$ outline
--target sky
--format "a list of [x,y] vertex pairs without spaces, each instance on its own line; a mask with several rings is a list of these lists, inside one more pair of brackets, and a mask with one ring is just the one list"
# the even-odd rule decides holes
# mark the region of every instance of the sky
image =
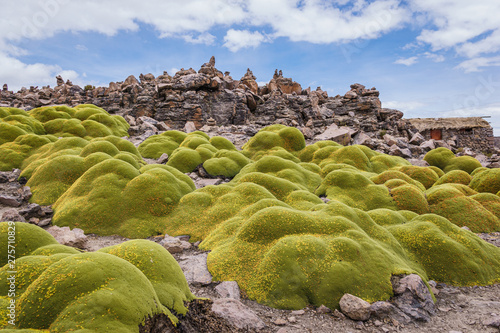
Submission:
[[305,88],[320,87],[332,96],[345,94],[354,82],[379,89],[383,107],[402,110],[406,118],[488,116],[496,135],[500,136],[500,6],[499,0],[329,0],[141,0],[78,0],[0,0],[0,84],[7,83],[10,90],[18,91],[21,87],[55,85],[56,74],[79,85],[107,86],[112,81],[123,81],[127,76],[151,73],[157,76],[166,71],[171,75],[181,68],[198,69],[214,55],[217,68],[223,72],[229,71],[234,79],[240,79],[250,67],[260,84],[268,83],[276,69],[281,69],[285,77],[291,77]]

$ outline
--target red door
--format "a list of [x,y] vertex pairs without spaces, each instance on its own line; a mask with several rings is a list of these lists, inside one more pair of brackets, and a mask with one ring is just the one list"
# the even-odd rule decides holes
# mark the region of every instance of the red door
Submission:
[[431,133],[431,139],[438,140],[442,140],[442,133],[441,129],[432,129],[430,135]]

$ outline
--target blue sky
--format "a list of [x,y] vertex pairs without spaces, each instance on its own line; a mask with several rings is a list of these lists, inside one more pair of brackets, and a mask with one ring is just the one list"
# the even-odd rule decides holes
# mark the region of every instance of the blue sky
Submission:
[[268,82],[276,69],[281,69],[286,77],[291,77],[305,88],[320,86],[332,96],[345,93],[353,82],[379,89],[383,106],[401,110],[408,117],[489,116],[496,135],[500,134],[500,0],[420,0],[408,1],[386,0],[339,0],[333,1],[311,0],[182,0],[105,1],[85,0],[24,0],[20,2],[0,0],[0,84],[7,83],[11,91],[32,85],[55,85],[55,76],[59,74],[79,85],[91,84],[107,86],[110,81],[123,81],[129,74],[152,73],[159,76],[165,70],[172,75],[179,69],[192,67],[196,70],[214,54],[219,71],[230,71],[233,78],[238,80],[250,67],[259,82]]

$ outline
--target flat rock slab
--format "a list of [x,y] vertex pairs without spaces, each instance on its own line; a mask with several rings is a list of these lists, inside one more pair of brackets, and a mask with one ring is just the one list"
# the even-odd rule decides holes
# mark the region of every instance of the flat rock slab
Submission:
[[212,281],[212,276],[208,270],[207,263],[207,259],[208,253],[203,253],[198,255],[190,256],[184,256],[179,259],[179,265],[184,273],[188,283],[195,285],[209,285]]
[[228,298],[224,298],[215,300],[212,306],[212,311],[227,320],[233,325],[241,329],[249,329],[258,330],[262,329],[266,326],[264,322],[251,310],[246,306],[239,301],[234,299]]

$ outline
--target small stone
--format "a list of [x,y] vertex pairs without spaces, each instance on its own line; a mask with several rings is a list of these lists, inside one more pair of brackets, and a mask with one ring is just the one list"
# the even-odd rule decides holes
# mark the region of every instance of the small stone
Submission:
[[333,316],[334,316],[340,319],[345,319],[345,315],[341,312],[339,310],[335,309],[333,312]]
[[207,253],[200,253],[202,254],[194,255],[182,256],[179,261],[179,265],[184,273],[188,282],[196,286],[204,285],[208,285],[212,283],[212,276],[208,270],[207,265]]
[[26,222],[25,218],[19,214],[17,210],[15,209],[10,209],[8,210],[7,210],[2,214],[1,221],[7,221],[22,222]]
[[52,226],[46,230],[48,231],[60,244],[79,248],[84,249],[87,242],[87,237],[84,233],[82,229],[77,228],[71,229],[68,227],[64,227]]
[[196,127],[194,123],[195,122],[190,121],[186,122],[186,123],[184,127],[184,131],[187,133],[190,133],[196,131]]
[[159,244],[163,246],[166,250],[173,254],[182,252],[183,248],[180,240],[174,237],[166,235],[164,239],[160,241],[160,243]]
[[379,327],[383,325],[383,322],[379,321],[380,320],[375,320],[373,324],[375,325],[373,326]]
[[212,310],[213,312],[229,321],[230,323],[240,329],[253,330],[258,330],[262,329],[266,326],[264,322],[251,310],[246,306],[239,301],[234,299],[226,298],[215,300],[212,306]]
[[50,224],[52,219],[50,218],[45,218],[47,219],[40,220],[37,225],[40,227],[42,227],[46,226]]
[[0,195],[0,204],[7,206],[14,207],[18,207],[22,204],[22,200],[21,198],[7,195]]
[[29,219],[29,223],[38,225],[39,221],[40,221],[39,218],[38,218],[33,217]]
[[302,315],[306,312],[303,310],[293,310],[295,311],[291,311],[291,314],[295,316],[300,315]]
[[297,321],[296,317],[292,316],[290,316],[289,318],[288,316],[288,321],[291,323],[296,323]]
[[370,303],[367,302],[356,296],[347,293],[342,296],[339,303],[340,308],[343,313],[350,318],[354,320],[358,320],[365,321],[369,319],[371,312],[370,307]]
[[180,236],[175,236],[175,238],[179,239],[179,240],[188,242],[190,238],[190,236],[188,235],[178,235]]
[[460,228],[466,230],[468,231],[470,231],[472,230],[468,227],[467,226],[463,226],[463,227]]
[[215,287],[215,289],[220,296],[224,298],[229,298],[239,300],[241,299],[240,290],[237,282],[235,281],[224,281]]
[[316,309],[316,312],[319,313],[323,313],[323,314],[332,312],[331,309],[323,305],[322,305]]
[[279,329],[276,333],[287,333],[290,331],[285,327],[283,327]]
[[278,318],[274,320],[273,323],[278,326],[282,326],[287,324],[287,321],[281,318]]
[[160,164],[165,164],[168,160],[169,159],[169,155],[165,153],[164,153],[157,159],[157,163]]

